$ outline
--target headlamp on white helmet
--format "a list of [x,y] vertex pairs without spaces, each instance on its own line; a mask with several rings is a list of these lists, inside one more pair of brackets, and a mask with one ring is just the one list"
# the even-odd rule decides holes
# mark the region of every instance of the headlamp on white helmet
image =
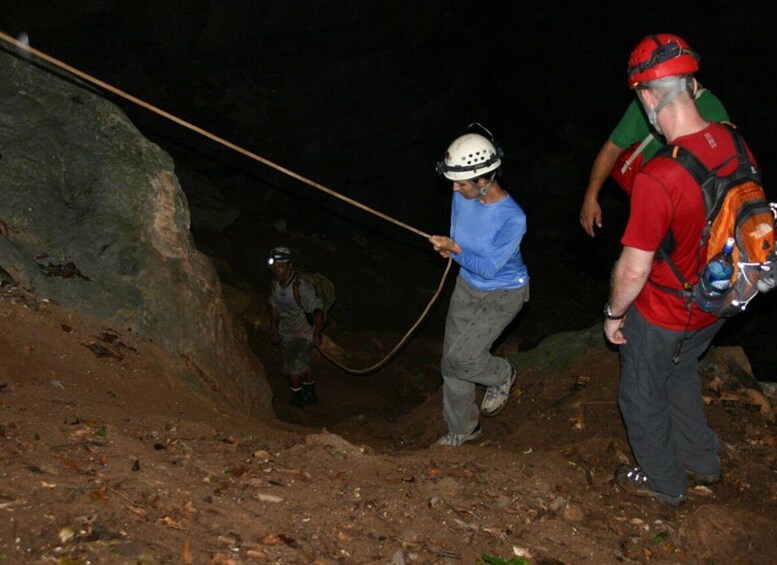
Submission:
[[452,142],[447,151],[444,160],[437,163],[437,173],[452,181],[466,180],[476,178],[498,169],[501,165],[501,160],[504,155],[500,147],[490,140],[482,135],[474,133],[468,133],[459,137]]
[[285,262],[292,262],[292,255],[290,249],[286,247],[280,246],[272,249],[271,253],[267,260],[267,265],[271,266],[276,263]]

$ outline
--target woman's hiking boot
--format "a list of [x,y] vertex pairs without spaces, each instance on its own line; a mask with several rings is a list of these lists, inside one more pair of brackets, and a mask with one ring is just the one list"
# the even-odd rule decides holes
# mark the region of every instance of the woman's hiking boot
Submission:
[[510,363],[508,376],[506,381],[500,385],[488,387],[481,403],[480,412],[484,417],[493,417],[502,412],[508,401],[511,389],[516,380],[517,374],[515,367]]
[[478,423],[472,432],[468,434],[456,434],[450,431],[449,431],[436,442],[438,445],[453,446],[459,446],[468,441],[474,440],[482,435],[482,429],[480,424]]

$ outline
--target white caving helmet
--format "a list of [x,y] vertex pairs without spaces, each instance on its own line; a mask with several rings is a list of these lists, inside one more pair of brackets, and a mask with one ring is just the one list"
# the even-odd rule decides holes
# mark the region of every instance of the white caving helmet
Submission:
[[278,246],[273,248],[270,255],[267,259],[267,265],[271,267],[274,263],[287,262],[292,261],[292,256],[291,252],[289,248],[284,246]]
[[455,139],[447,150],[444,160],[437,164],[437,172],[446,178],[455,181],[466,180],[481,176],[497,169],[501,166],[502,150],[493,142],[482,135],[474,133],[467,133]]

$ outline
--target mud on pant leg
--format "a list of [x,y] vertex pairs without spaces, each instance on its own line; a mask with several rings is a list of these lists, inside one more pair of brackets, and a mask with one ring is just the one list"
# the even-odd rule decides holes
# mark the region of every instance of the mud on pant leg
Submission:
[[443,415],[450,431],[457,434],[467,434],[473,430],[478,420],[479,411],[475,402],[476,385],[495,386],[505,381],[509,373],[509,364],[505,359],[491,355],[490,348],[529,298],[528,284],[519,289],[491,291],[477,291],[469,287],[460,276],[452,295],[447,316],[441,370],[444,379],[443,394]]

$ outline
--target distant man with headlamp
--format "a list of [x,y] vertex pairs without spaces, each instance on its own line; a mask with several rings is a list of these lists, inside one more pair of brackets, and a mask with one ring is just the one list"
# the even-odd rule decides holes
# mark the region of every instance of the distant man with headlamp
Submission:
[[[275,247],[266,261],[274,279],[269,300],[270,310],[270,325],[269,338],[274,343],[280,343],[283,348],[283,373],[289,380],[291,391],[291,406],[302,407],[318,402],[311,365],[311,347],[320,347],[322,340],[322,332],[326,319],[323,305],[312,285],[296,275],[290,249],[286,247]],[[312,327],[308,320],[309,316],[312,320]]]

